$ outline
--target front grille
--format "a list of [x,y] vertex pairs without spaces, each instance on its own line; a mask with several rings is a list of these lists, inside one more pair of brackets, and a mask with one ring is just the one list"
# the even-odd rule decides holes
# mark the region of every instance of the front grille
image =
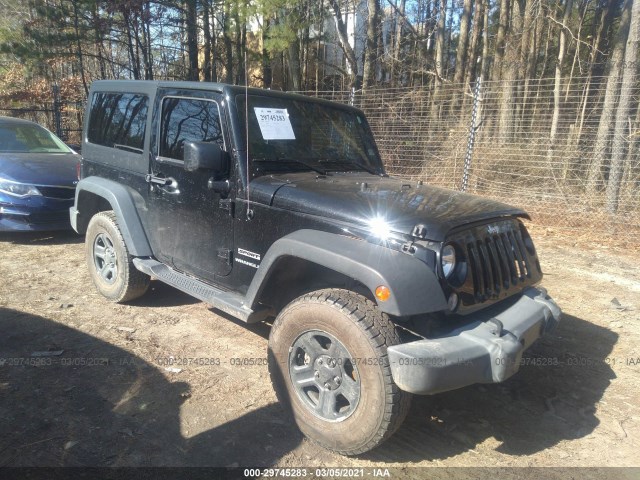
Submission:
[[531,266],[525,251],[524,244],[520,232],[510,232],[492,235],[467,244],[467,250],[469,258],[470,269],[474,279],[475,295],[480,299],[484,299],[500,293],[501,289],[507,289],[531,277]]
[[41,186],[37,186],[38,190],[41,192],[42,196],[49,198],[69,200],[74,198],[75,194],[75,187],[63,187]]
[[517,220],[505,220],[483,225],[452,235],[450,239],[463,252],[461,261],[465,264],[467,273],[459,286],[453,285],[454,289],[460,294],[464,304],[469,305],[503,298],[519,291],[524,287],[538,282],[543,276],[532,241],[524,226]]

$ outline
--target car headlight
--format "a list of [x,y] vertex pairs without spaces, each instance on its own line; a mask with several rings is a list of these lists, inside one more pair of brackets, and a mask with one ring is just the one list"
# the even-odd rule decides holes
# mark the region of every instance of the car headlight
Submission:
[[6,179],[0,178],[0,191],[16,197],[37,196],[41,196],[41,193],[35,186],[11,181]]
[[452,274],[455,268],[456,264],[456,254],[455,249],[451,244],[445,245],[441,252],[441,263],[444,276],[447,278]]

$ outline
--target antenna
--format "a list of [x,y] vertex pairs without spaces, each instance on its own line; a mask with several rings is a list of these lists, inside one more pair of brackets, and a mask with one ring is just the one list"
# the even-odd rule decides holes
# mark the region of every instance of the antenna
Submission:
[[246,147],[245,151],[246,159],[246,195],[247,205],[246,216],[247,220],[251,220],[253,216],[250,206],[250,187],[249,142],[249,122],[248,115],[249,111],[248,106],[248,78],[247,55],[246,44],[244,50],[245,90],[245,131]]

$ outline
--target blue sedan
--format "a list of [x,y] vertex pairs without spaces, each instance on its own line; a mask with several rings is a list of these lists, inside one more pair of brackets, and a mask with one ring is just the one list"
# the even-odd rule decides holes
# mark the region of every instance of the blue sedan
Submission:
[[72,206],[78,177],[77,167],[81,158],[51,132],[37,124],[29,121],[5,117],[0,117],[0,231],[20,231],[61,230],[70,228],[69,209]]

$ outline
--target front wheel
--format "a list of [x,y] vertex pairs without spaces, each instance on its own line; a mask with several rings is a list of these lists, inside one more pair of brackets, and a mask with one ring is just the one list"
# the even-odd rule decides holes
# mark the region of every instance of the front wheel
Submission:
[[285,307],[274,322],[269,339],[269,371],[278,399],[291,411],[298,426],[305,435],[327,449],[346,455],[360,454],[372,449],[384,441],[400,426],[406,415],[410,404],[410,395],[398,389],[392,379],[386,348],[399,342],[398,334],[386,315],[379,311],[375,304],[364,297],[349,291],[333,289],[314,292],[300,297]]

